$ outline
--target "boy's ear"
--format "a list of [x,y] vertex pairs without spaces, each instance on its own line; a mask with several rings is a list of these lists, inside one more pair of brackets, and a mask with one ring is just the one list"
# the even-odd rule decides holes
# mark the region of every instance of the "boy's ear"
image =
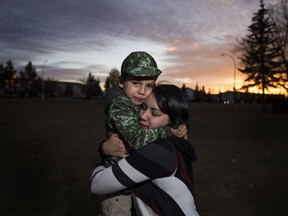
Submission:
[[117,79],[117,80],[119,87],[123,88],[123,83],[124,81],[122,76],[119,76]]

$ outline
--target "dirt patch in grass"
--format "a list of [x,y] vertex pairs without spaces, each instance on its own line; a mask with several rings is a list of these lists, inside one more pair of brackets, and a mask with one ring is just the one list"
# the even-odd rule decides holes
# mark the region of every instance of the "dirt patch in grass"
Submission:
[[[103,102],[95,100],[88,101],[82,100],[26,100],[0,99],[1,138],[0,165],[1,174],[0,183],[0,215],[25,215],[29,216],[50,215],[97,215],[98,209],[98,197],[91,194],[89,188],[89,178],[95,163],[98,159],[98,145],[105,136]],[[288,168],[288,113],[260,113],[256,107],[240,105],[206,104],[191,103],[191,128],[189,139],[196,149],[198,154],[198,160],[194,165],[197,200],[200,213],[207,216],[280,215],[288,215],[288,188],[287,184]]]

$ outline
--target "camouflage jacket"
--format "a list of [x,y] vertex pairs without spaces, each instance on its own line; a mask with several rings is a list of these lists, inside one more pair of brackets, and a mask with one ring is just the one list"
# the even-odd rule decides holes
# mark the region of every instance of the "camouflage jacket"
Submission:
[[[144,130],[141,130],[139,124],[139,106],[135,106],[125,95],[118,95],[112,99],[108,109],[107,108],[106,125],[106,135],[108,139],[113,133],[118,133],[120,137],[128,148],[137,149],[149,143],[158,139],[165,138],[172,135],[171,129],[168,127],[157,128]],[[105,165],[112,164],[120,159],[113,157],[105,158]]]

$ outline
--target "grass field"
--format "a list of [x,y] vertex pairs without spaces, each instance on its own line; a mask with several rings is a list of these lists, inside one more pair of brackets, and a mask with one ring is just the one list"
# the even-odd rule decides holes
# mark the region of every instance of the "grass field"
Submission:
[[[95,100],[90,101],[64,100],[32,100],[0,99],[0,106],[1,143],[0,160],[0,216],[7,216],[80,216],[97,215],[98,209],[97,197],[91,194],[89,188],[89,180],[91,172],[98,157],[98,144],[105,138],[103,106],[103,102]],[[256,105],[232,105],[191,103],[191,130],[189,138],[196,149],[198,154],[198,160],[194,165],[195,182],[199,211],[202,216],[288,216],[288,113],[265,113],[257,112]]]

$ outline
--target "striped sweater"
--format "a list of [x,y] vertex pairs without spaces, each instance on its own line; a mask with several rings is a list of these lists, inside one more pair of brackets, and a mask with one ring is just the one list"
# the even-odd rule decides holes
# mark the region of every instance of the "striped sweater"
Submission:
[[107,168],[103,166],[97,166],[92,174],[91,181],[91,192],[97,194],[108,194],[124,190],[128,188],[132,188],[132,196],[135,212],[139,215],[175,215],[179,216],[184,215],[198,216],[194,200],[193,179],[192,162],[196,161],[196,155],[193,146],[185,140],[175,137],[168,137],[170,138],[155,141],[135,151],[128,156],[112,166]]

